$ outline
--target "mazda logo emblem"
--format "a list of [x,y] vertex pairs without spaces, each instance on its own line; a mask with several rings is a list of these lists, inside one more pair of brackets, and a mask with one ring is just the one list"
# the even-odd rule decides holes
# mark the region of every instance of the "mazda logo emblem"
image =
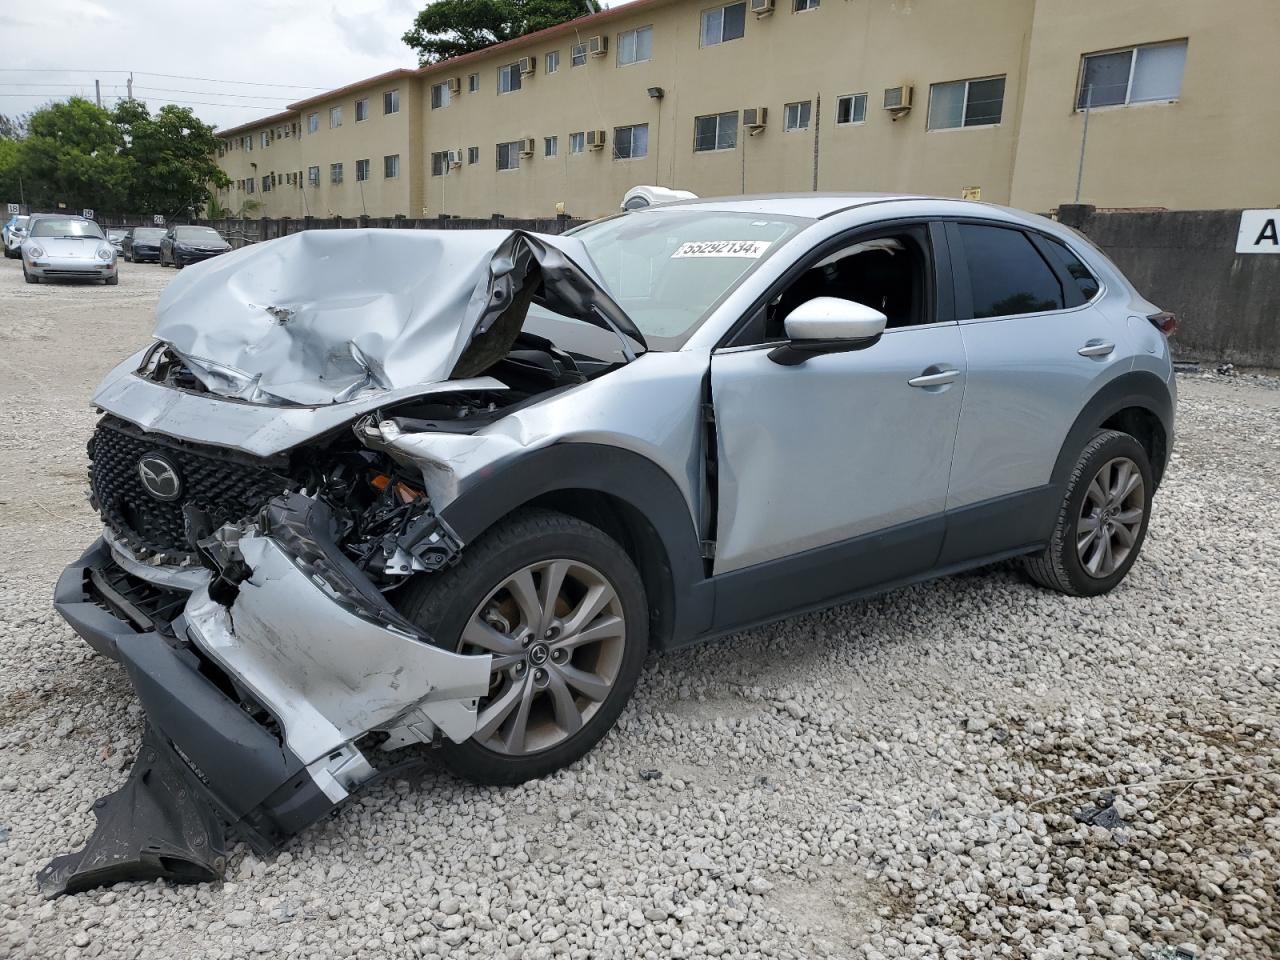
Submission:
[[148,453],[138,460],[138,471],[142,487],[154,498],[161,501],[174,501],[182,494],[182,482],[175,466],[162,455]]

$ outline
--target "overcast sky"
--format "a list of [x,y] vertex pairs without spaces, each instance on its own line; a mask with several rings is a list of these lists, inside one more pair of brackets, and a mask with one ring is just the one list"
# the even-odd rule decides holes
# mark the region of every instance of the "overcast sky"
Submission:
[[135,96],[155,110],[165,102],[180,103],[220,129],[283,110],[292,101],[395,68],[416,66],[416,55],[399,40],[425,0],[218,0],[202,3],[159,0],[0,0],[0,113],[12,115],[28,112],[51,100],[78,94],[93,98],[95,79],[101,80],[104,106],[125,95],[128,71],[133,71]]

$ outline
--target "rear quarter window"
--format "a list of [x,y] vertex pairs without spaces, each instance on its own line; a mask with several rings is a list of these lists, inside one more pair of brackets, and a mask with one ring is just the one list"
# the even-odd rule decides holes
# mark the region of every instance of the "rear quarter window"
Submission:
[[1064,291],[1057,275],[1025,234],[1018,229],[962,223],[958,227],[963,244],[972,300],[972,317],[987,318],[1064,309],[1065,305]]
[[1100,284],[1085,264],[1063,243],[1055,238],[1041,235],[1041,239],[1051,255],[1057,258],[1060,265],[1070,277],[1079,296],[1079,303],[1085,303],[1093,299],[1100,290]]

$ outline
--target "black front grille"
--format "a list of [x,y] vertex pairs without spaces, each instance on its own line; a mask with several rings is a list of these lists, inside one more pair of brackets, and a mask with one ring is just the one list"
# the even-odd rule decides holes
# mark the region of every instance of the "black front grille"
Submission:
[[[191,553],[183,507],[189,504],[205,512],[213,529],[256,513],[271,497],[295,488],[282,461],[259,460],[215,447],[187,443],[144,432],[125,422],[106,415],[99,423],[89,447],[91,488],[96,506],[106,523],[136,550],[179,555]],[[177,500],[159,500],[143,487],[138,462],[146,454],[158,454],[173,465],[181,481],[181,492]]]

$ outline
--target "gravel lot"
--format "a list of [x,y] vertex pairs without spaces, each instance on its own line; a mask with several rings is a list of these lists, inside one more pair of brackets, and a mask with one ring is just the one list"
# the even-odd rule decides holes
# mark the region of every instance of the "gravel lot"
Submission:
[[[140,732],[140,717],[121,670],[92,654],[51,611],[54,578],[97,532],[84,496],[85,444],[95,419],[86,402],[102,373],[147,337],[154,301],[173,273],[151,265],[122,264],[120,286],[24,285],[17,261],[0,260],[0,956],[26,957],[375,957],[438,956],[525,957],[1140,957],[1183,945],[1202,958],[1280,957],[1280,455],[1280,381],[1254,377],[1183,377],[1177,454],[1159,498],[1142,561],[1112,596],[1076,601],[1030,587],[1009,564],[782,623],[651,661],[620,727],[588,759],[555,778],[510,789],[473,788],[438,772],[380,786],[265,861],[237,849],[224,885],[129,884],[45,903],[33,877],[49,857],[81,846],[92,823],[91,802],[121,784]],[[1077,824],[1071,815],[1109,790],[1126,825],[1113,830]]]

